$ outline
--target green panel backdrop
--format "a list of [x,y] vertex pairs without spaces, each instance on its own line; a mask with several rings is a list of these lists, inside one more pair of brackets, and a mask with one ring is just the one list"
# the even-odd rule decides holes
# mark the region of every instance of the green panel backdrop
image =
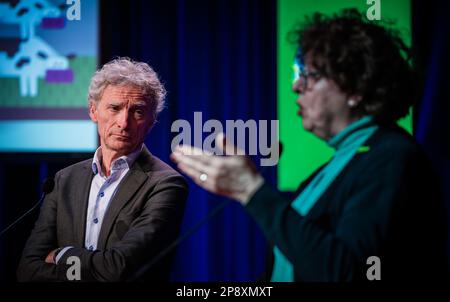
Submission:
[[[365,14],[374,5],[375,1],[367,0],[278,0],[277,32],[278,36],[277,61],[277,86],[278,118],[280,122],[280,139],[283,144],[283,153],[278,166],[278,188],[283,191],[294,191],[300,183],[318,167],[331,157],[332,151],[325,142],[317,138],[303,129],[301,119],[297,115],[296,95],[292,91],[292,85],[294,77],[293,64],[296,47],[288,42],[288,33],[299,23],[304,21],[304,17],[316,12],[331,14],[345,8],[356,8]],[[408,46],[411,42],[411,9],[409,0],[380,0],[380,13],[381,20],[391,20],[396,22],[394,27],[401,31],[402,37]],[[412,130],[412,114],[398,122],[411,133]],[[375,20],[371,22],[379,22]]]

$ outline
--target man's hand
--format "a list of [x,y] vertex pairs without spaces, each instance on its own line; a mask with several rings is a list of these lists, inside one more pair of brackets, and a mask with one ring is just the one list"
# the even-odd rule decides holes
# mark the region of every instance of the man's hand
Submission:
[[46,257],[45,262],[48,263],[52,264],[56,264],[55,259],[55,254],[58,249],[55,249],[51,251]]

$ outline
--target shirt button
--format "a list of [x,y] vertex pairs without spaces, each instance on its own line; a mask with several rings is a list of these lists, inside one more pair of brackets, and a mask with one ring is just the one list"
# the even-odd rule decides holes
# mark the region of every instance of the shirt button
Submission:
[[101,192],[100,195],[100,197],[103,197],[104,196],[104,192]]
[[90,245],[88,249],[91,251],[94,249],[92,245],[91,246]]
[[98,218],[96,218],[92,221],[96,224],[98,223]]

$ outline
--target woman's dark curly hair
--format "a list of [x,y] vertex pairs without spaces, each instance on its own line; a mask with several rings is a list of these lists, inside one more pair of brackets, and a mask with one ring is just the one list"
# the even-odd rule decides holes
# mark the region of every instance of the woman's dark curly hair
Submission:
[[295,41],[303,54],[303,58],[311,58],[311,64],[324,76],[331,79],[346,93],[350,95],[359,95],[363,98],[358,107],[364,114],[369,114],[381,121],[395,121],[407,114],[409,108],[415,101],[415,95],[414,72],[410,62],[410,50],[399,36],[399,32],[390,28],[368,20],[355,9],[348,9],[329,17],[317,13],[306,20],[302,27],[294,32]]

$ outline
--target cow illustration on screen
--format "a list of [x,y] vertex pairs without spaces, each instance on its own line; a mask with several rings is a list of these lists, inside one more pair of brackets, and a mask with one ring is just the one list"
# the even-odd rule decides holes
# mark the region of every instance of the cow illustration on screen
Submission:
[[0,52],[0,77],[19,77],[20,83],[20,95],[24,97],[26,96],[35,97],[38,93],[38,79],[43,78],[46,82],[50,83],[73,82],[73,74],[69,67],[69,62],[67,58],[58,54],[53,48],[40,38],[36,36],[35,37],[23,42],[19,44],[17,52],[10,58],[7,52]]
[[9,0],[11,1],[4,1],[0,2],[0,23],[11,24],[16,24],[20,25],[20,34],[21,39],[33,38],[35,34],[35,26],[40,26],[45,20],[44,24],[48,24],[48,20],[63,20],[63,18],[58,18],[62,16],[61,10],[50,2],[45,0],[27,0],[15,1]]
[[39,79],[44,79],[46,83],[69,83],[73,82],[74,76],[73,72],[69,67],[69,63],[68,59],[57,52],[50,44],[40,37],[35,34],[35,26],[40,26],[44,29],[62,29],[65,25],[65,21],[58,6],[53,5],[50,1],[42,0],[11,0],[0,2],[0,23],[9,24],[15,24],[20,26],[20,37],[0,37],[0,77],[7,78],[19,78],[20,96],[25,97],[35,97],[38,95]]

